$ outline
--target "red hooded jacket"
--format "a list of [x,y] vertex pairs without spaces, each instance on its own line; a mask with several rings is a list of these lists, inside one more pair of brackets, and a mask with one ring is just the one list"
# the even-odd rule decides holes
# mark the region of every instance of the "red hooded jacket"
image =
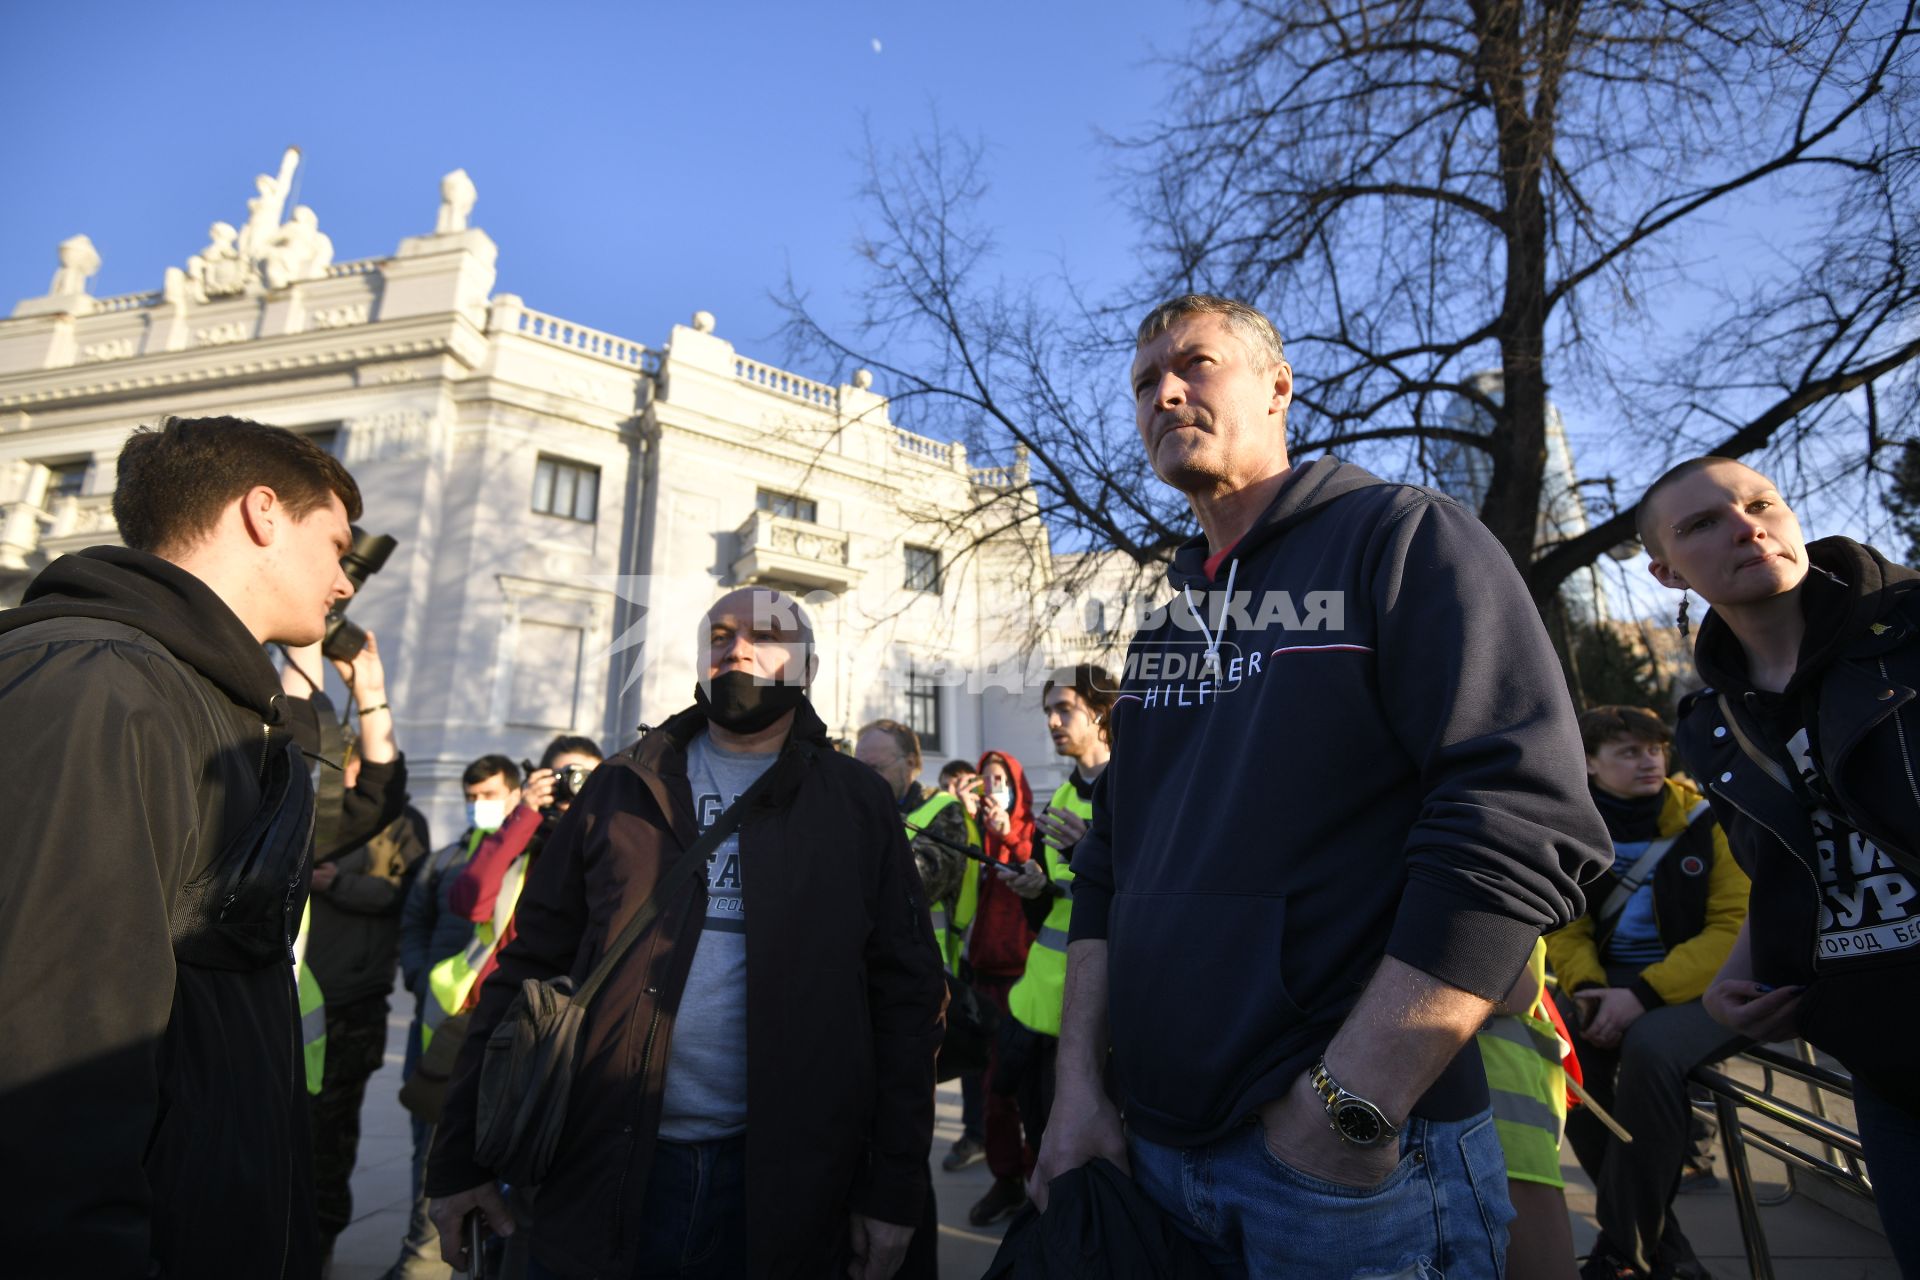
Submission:
[[[967,958],[974,971],[982,976],[1012,978],[1024,973],[1027,953],[1035,937],[1018,896],[1001,881],[998,873],[986,865],[976,865],[973,872],[979,876],[978,909],[970,929]],[[988,760],[1001,760],[1011,776],[1014,797],[1008,833],[1002,837],[988,828],[983,818],[980,824],[987,857],[1014,867],[1031,859],[1034,837],[1033,798],[1020,763],[1006,752],[990,751],[983,754],[978,767],[983,777]]]

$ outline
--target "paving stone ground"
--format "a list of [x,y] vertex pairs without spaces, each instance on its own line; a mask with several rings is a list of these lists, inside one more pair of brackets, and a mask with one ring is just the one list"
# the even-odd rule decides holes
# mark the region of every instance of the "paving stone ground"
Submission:
[[[355,1220],[337,1243],[332,1280],[376,1280],[392,1264],[405,1231],[409,1191],[410,1134],[406,1114],[397,1101],[403,1037],[411,1010],[396,997],[385,1065],[369,1083],[359,1158],[353,1180]],[[1761,1212],[1778,1280],[1900,1280],[1884,1238],[1798,1193]],[[966,1211],[991,1183],[983,1162],[956,1174],[939,1169],[937,1159],[959,1135],[960,1107],[957,1085],[939,1090],[933,1178],[941,1225],[941,1274],[948,1280],[973,1280],[987,1269],[1004,1227],[981,1230],[966,1225]],[[1749,1275],[1733,1200],[1722,1169],[1721,1187],[1679,1199],[1681,1223],[1714,1275],[1723,1279]],[[1592,1190],[1568,1151],[1563,1155],[1576,1248],[1583,1253],[1594,1239]],[[1757,1154],[1752,1159],[1758,1193],[1765,1201],[1786,1191],[1786,1174],[1781,1163]]]

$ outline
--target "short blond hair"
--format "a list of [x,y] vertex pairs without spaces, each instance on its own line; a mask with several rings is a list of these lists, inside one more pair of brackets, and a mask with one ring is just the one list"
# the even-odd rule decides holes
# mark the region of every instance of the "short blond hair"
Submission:
[[1136,334],[1136,350],[1166,332],[1184,318],[1195,315],[1220,315],[1231,326],[1263,368],[1286,362],[1283,343],[1277,328],[1264,313],[1244,303],[1217,295],[1190,294],[1178,297],[1158,305],[1141,321]]

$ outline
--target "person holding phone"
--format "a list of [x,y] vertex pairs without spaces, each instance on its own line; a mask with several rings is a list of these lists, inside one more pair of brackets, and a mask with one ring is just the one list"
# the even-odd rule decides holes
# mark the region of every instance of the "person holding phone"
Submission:
[[[1032,794],[1019,761],[1007,753],[991,750],[983,754],[978,765],[977,816],[987,862],[969,867],[977,887],[977,902],[963,952],[972,985],[980,1000],[1003,1017],[1008,1015],[1008,993],[1023,973],[1035,933],[1014,886],[1029,876],[1035,837]],[[1017,1100],[994,1089],[994,1077],[1000,1051],[996,1042],[982,1077],[986,1161],[995,1181],[969,1211],[969,1223],[980,1228],[1012,1216],[1026,1205],[1025,1177],[1033,1164],[1033,1152],[1024,1144]]]
[[1616,860],[1588,894],[1588,909],[1577,921],[1546,937],[1547,952],[1560,983],[1559,1002],[1592,1095],[1634,1138],[1621,1142],[1588,1109],[1577,1108],[1566,1118],[1566,1136],[1595,1187],[1600,1237],[1589,1256],[1591,1275],[1660,1272],[1682,1276],[1702,1273],[1671,1209],[1688,1149],[1691,1114],[1685,1078],[1695,1066],[1725,1058],[1747,1042],[1712,1019],[1700,1001],[1745,920],[1749,881],[1732,857],[1726,837],[1700,792],[1667,774],[1671,736],[1658,715],[1637,706],[1602,706],[1582,712],[1579,721],[1592,795],[1612,839]]

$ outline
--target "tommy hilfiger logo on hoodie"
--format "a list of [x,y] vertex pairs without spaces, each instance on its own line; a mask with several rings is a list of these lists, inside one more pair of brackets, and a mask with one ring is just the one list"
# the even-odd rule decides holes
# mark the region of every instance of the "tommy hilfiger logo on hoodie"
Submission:
[[1283,644],[1270,649],[1254,648],[1243,652],[1238,644],[1227,642],[1214,647],[1199,643],[1165,642],[1153,649],[1128,654],[1121,685],[1124,690],[1114,701],[1133,701],[1150,710],[1206,707],[1239,692],[1277,662],[1296,655],[1335,653],[1372,654],[1371,646],[1346,643],[1307,645]]

